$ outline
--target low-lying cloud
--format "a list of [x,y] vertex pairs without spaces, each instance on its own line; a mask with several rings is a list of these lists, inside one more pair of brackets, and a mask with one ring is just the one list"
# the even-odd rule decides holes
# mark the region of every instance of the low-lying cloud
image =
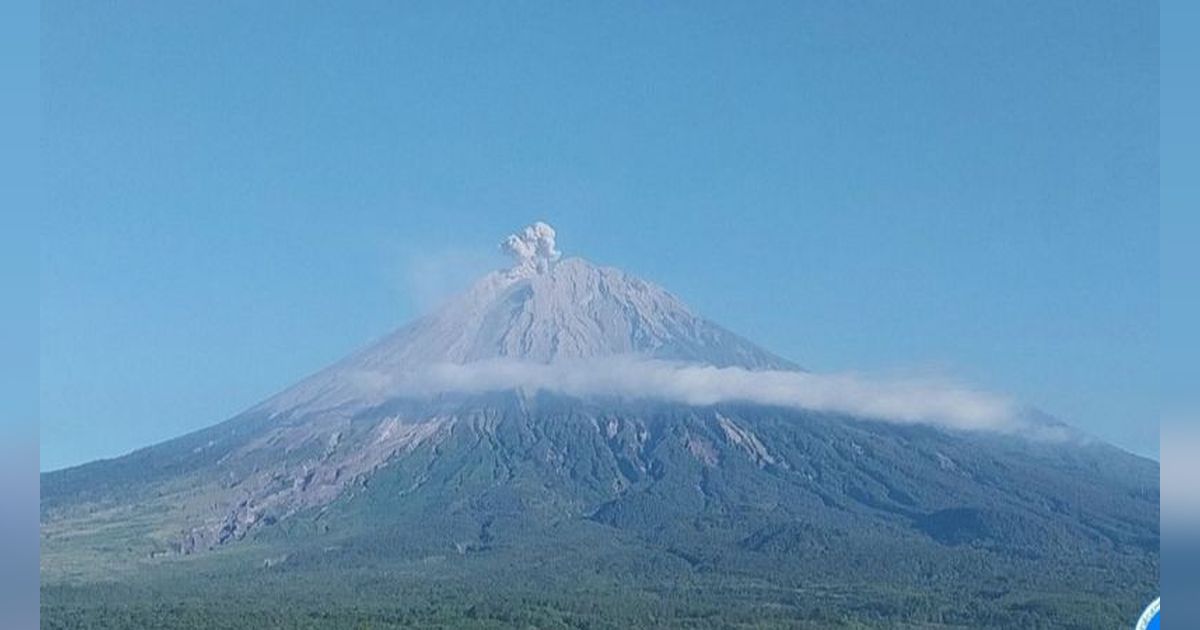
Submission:
[[373,385],[386,387],[394,395],[418,396],[445,393],[473,394],[510,390],[543,391],[578,397],[611,397],[658,400],[693,405],[708,405],[727,402],[744,402],[850,415],[900,423],[927,424],[957,429],[1007,431],[1017,430],[1015,405],[1007,398],[932,378],[876,379],[850,374],[824,375],[790,371],[758,371],[735,367],[716,367],[647,359],[613,358],[543,364],[501,359],[462,364],[439,364],[397,378],[372,378]]

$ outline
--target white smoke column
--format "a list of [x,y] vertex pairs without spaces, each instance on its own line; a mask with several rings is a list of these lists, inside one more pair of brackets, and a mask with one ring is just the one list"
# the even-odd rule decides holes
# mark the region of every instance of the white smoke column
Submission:
[[516,270],[529,270],[538,273],[545,273],[553,262],[558,260],[561,256],[561,252],[556,249],[556,232],[549,224],[539,221],[525,228],[521,232],[508,236],[501,244],[501,249],[514,258]]

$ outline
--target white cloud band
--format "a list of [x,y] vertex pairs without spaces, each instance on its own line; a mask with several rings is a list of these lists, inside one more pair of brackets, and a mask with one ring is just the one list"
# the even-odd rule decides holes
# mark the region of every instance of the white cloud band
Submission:
[[850,415],[900,423],[915,423],[970,430],[1012,431],[1019,429],[1014,406],[1009,399],[935,379],[872,379],[856,375],[825,375],[788,371],[755,371],[734,367],[722,368],[624,357],[543,364],[501,359],[462,364],[439,364],[398,377],[363,375],[373,386],[387,389],[389,395],[418,396],[445,393],[469,394],[511,390],[545,391],[579,397],[602,396],[669,401],[692,405],[705,405],[726,402],[746,402]]

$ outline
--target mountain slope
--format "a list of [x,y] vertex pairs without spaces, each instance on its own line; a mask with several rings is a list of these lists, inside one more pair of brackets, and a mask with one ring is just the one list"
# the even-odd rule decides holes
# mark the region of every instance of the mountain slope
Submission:
[[416,396],[396,383],[443,366],[509,359],[557,367],[628,356],[742,368],[765,377],[796,367],[692,313],[667,291],[618,271],[559,256],[550,226],[536,224],[505,242],[516,264],[486,277],[440,309],[227,422],[123,457],[42,475],[43,609],[47,627],[525,627],[1103,627],[1118,625],[1156,589],[1158,558],[1158,464],[1076,436],[1052,441],[986,431],[962,431],[748,402],[695,404],[613,395],[580,396],[523,388],[471,393],[443,391]]
[[798,369],[795,365],[694,314],[680,300],[658,286],[612,268],[596,266],[579,258],[551,262],[539,271],[523,266],[491,273],[429,316],[423,317],[268,401],[265,407],[277,412],[328,409],[347,403],[358,405],[386,400],[390,394],[355,379],[355,374],[402,374],[437,363],[464,364],[488,359],[509,358],[545,363],[626,355],[755,369]]

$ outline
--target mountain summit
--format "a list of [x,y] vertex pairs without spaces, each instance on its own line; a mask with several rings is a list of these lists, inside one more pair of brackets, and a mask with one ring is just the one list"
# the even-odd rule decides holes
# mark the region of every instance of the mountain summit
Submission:
[[637,627],[910,628],[1117,627],[1156,591],[1158,563],[1158,465],[1096,441],[1038,439],[997,428],[1006,408],[972,392],[863,382],[811,374],[695,314],[664,289],[625,273],[561,255],[551,226],[538,222],[502,242],[514,266],[488,274],[442,307],[231,420],[124,456],[42,475],[42,624],[54,628]]
[[[436,310],[299,384],[267,403],[272,410],[323,409],[366,399],[377,402],[388,394],[375,386],[381,378],[398,377],[433,365],[471,363],[495,358],[544,363],[615,357],[646,358],[715,366],[754,369],[797,370],[797,366],[693,313],[682,301],[661,287],[611,267],[598,266],[579,258],[563,258],[556,245],[556,231],[546,223],[537,222],[502,241],[501,248],[515,259],[513,267],[489,273]],[[372,383],[364,383],[364,373],[373,376]]]
[[757,369],[789,369],[795,366],[693,313],[683,302],[659,286],[610,267],[598,266],[579,258],[564,258],[557,248],[555,229],[540,221],[507,238],[501,247],[515,258],[513,267],[487,274],[464,293],[450,300],[435,312],[405,327],[351,359],[373,367],[392,368],[441,362],[462,363],[497,358],[549,363],[561,360],[627,355]]

